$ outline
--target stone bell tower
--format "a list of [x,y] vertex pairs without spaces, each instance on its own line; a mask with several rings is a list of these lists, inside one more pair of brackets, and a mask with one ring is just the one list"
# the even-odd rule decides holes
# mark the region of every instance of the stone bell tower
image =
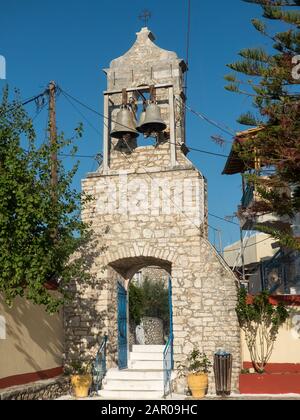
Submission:
[[[122,102],[122,90],[126,89],[130,101],[135,102],[142,99],[149,90],[151,86],[155,86],[155,95],[161,111],[162,116],[167,126],[163,136],[157,139],[160,146],[168,140],[168,146],[163,148],[169,152],[164,157],[164,164],[170,167],[178,166],[186,150],[185,145],[185,108],[184,81],[183,77],[186,67],[184,61],[178,58],[176,53],[163,50],[154,44],[154,36],[147,28],[143,28],[137,35],[137,40],[129,51],[123,56],[112,61],[109,69],[105,70],[108,82],[108,90],[105,94],[104,106],[106,119],[115,121],[119,107]],[[109,170],[127,169],[123,162],[119,167],[119,151],[115,141],[109,137],[109,124],[104,127],[104,158],[102,170],[104,174]],[[156,156],[161,157],[162,147],[157,150]],[[128,151],[128,147],[123,145],[123,150]],[[131,148],[136,148],[134,141]]]
[[[188,354],[195,346],[201,349],[212,359],[214,352],[221,348],[231,352],[234,360],[233,379],[236,389],[240,363],[240,334],[235,312],[236,300],[236,281],[232,272],[208,241],[207,224],[206,180],[187,157],[188,151],[185,133],[185,109],[184,76],[186,65],[175,53],[164,50],[155,45],[153,35],[148,28],[143,28],[137,35],[137,40],[128,52],[113,61],[105,72],[107,76],[107,89],[104,93],[104,112],[103,163],[97,172],[89,174],[82,182],[82,190],[95,198],[87,205],[82,214],[83,220],[91,224],[95,242],[92,246],[93,255],[90,270],[94,278],[93,285],[75,283],[76,299],[66,310],[66,360],[75,359],[79,352],[87,352],[103,334],[108,333],[108,367],[120,367],[120,326],[118,318],[118,284],[126,290],[133,275],[139,270],[148,266],[159,266],[170,274],[172,285],[172,344],[175,372],[177,362],[184,362]],[[151,121],[150,104],[161,119],[159,127]],[[145,117],[150,119],[150,126],[138,138],[138,132]],[[210,384],[212,391],[214,384],[211,379]]]

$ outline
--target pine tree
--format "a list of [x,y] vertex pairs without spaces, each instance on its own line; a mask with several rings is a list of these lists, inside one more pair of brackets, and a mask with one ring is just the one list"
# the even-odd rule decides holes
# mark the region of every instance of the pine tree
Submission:
[[[291,218],[300,210],[300,94],[299,90],[300,78],[300,23],[300,0],[242,0],[248,3],[258,4],[263,10],[263,19],[253,19],[252,23],[255,29],[270,41],[272,49],[254,48],[246,48],[239,52],[241,60],[227,66],[235,72],[225,77],[229,83],[225,89],[253,98],[254,111],[245,113],[239,118],[238,122],[249,126],[258,126],[264,128],[241,147],[237,146],[237,151],[246,164],[258,157],[263,167],[267,168],[270,175],[267,180],[254,174],[249,177],[249,181],[255,184],[257,190],[263,199],[252,210],[256,214],[273,213],[280,216],[287,215]],[[300,243],[292,237],[291,226],[277,225],[260,225],[255,228],[271,235],[280,241],[281,245],[291,248],[300,249]],[[283,28],[281,32],[274,32],[271,28],[274,22]]]

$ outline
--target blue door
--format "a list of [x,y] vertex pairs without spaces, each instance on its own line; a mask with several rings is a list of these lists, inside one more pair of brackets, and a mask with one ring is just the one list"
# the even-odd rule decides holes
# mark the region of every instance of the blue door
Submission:
[[127,369],[128,365],[127,342],[127,292],[120,282],[118,284],[118,361],[119,369]]
[[170,333],[169,333],[171,344],[171,364],[172,370],[174,367],[173,348],[173,342],[174,338],[173,331],[173,316],[172,297],[172,281],[170,276],[169,278],[168,290],[169,292],[169,325]]

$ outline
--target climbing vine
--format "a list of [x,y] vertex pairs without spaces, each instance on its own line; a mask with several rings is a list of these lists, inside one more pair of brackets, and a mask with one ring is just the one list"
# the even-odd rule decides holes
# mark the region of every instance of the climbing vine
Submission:
[[280,326],[288,319],[289,313],[283,303],[279,303],[277,307],[270,304],[269,293],[267,292],[263,292],[253,298],[253,302],[249,303],[247,300],[247,293],[244,288],[240,288],[238,296],[238,303],[236,309],[236,311],[241,329],[245,332],[245,338],[252,362],[255,369],[258,373],[263,373],[266,365],[270,359],[273,351],[275,342],[277,338]]

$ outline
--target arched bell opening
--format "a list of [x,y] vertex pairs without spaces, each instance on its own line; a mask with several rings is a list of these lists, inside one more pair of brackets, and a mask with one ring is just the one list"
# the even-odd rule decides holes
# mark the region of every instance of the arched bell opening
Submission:
[[161,89],[156,89],[155,86],[146,86],[142,85],[129,92],[124,88],[122,91],[122,101],[121,105],[114,105],[109,108],[111,124],[110,137],[113,150],[122,152],[128,154],[132,153],[137,147],[156,146],[169,140],[170,132],[168,125],[169,104],[167,99],[162,94]]

